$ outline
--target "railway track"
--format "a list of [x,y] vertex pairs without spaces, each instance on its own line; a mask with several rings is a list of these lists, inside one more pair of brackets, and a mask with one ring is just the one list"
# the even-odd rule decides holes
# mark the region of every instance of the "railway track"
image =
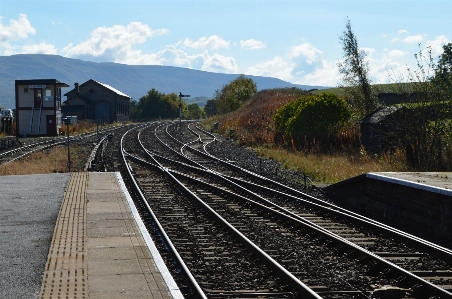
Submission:
[[[67,143],[67,137],[62,136],[60,137],[47,137],[25,138],[21,139],[21,143],[16,142],[18,145],[11,149],[5,150],[0,152],[0,164],[7,164],[25,157],[36,152],[43,151],[54,147],[66,145]],[[74,144],[86,146],[89,143],[93,144],[98,142],[98,133],[103,139],[103,136],[112,132],[118,128],[116,127],[108,127],[102,129],[97,132],[93,132],[85,133],[80,135],[70,136],[69,139],[70,144]]]
[[[121,139],[121,151],[115,150],[109,157],[113,162],[106,170],[114,170],[123,160],[122,171],[127,176],[134,199],[142,209],[142,215],[155,238],[162,241],[161,247],[173,269],[187,298],[452,298],[452,252],[446,249],[345,210],[303,192],[301,188],[289,187],[238,166],[234,161],[224,161],[209,154],[209,147],[221,145],[215,136],[192,124],[183,124],[182,135],[175,124],[157,122],[129,130]],[[119,145],[119,135],[110,144],[112,149]]]

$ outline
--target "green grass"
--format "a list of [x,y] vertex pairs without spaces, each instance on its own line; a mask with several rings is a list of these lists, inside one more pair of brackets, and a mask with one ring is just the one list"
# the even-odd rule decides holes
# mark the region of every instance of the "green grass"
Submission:
[[377,156],[370,156],[363,152],[361,154],[353,155],[344,153],[331,155],[327,154],[309,154],[281,149],[262,147],[254,148],[260,156],[267,158],[276,160],[281,162],[285,168],[300,171],[309,176],[314,183],[326,183],[331,184],[363,174],[367,172],[390,172],[407,171],[404,161],[404,157],[400,153],[390,157],[385,155]]
[[[404,92],[410,92],[414,91],[414,84],[416,83],[395,83],[391,84],[373,84],[372,86],[376,91],[377,92],[400,92],[401,88]],[[313,91],[314,94],[319,94],[324,92],[327,93],[333,93],[341,97],[344,97],[344,89],[339,87],[336,87],[332,88],[324,89]]]

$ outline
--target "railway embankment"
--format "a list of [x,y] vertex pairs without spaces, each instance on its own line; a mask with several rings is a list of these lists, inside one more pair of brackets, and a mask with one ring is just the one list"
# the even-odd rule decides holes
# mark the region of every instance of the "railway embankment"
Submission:
[[368,173],[328,186],[323,189],[328,199],[337,205],[367,217],[391,226],[450,249],[452,248],[452,182],[451,173]]

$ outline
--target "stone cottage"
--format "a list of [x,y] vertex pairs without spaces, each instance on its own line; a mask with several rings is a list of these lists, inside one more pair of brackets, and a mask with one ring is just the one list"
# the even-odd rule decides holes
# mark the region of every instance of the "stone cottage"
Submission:
[[80,85],[77,83],[74,84],[74,89],[64,94],[68,99],[62,104],[62,112],[64,116],[77,116],[77,120],[93,120],[99,123],[123,122],[129,120],[129,110],[131,97],[107,84],[91,79]]

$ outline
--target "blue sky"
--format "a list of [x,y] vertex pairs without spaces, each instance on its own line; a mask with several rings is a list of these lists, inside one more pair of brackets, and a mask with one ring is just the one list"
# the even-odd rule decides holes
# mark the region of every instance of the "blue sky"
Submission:
[[390,83],[390,76],[406,76],[408,67],[415,69],[416,63],[413,54],[430,46],[435,57],[442,53],[442,45],[452,42],[452,1],[379,0],[341,1],[337,0],[325,1],[246,0],[174,1],[130,0],[126,1],[108,0],[42,0],[38,1],[0,0],[0,56],[35,53],[54,54],[66,57],[98,62],[113,62],[127,64],[153,64],[183,67],[214,72],[256,75],[274,77],[296,84],[335,86],[342,81],[336,65],[343,55],[339,37],[344,32],[347,16],[358,39],[358,44],[367,54],[372,80],[376,83]]

